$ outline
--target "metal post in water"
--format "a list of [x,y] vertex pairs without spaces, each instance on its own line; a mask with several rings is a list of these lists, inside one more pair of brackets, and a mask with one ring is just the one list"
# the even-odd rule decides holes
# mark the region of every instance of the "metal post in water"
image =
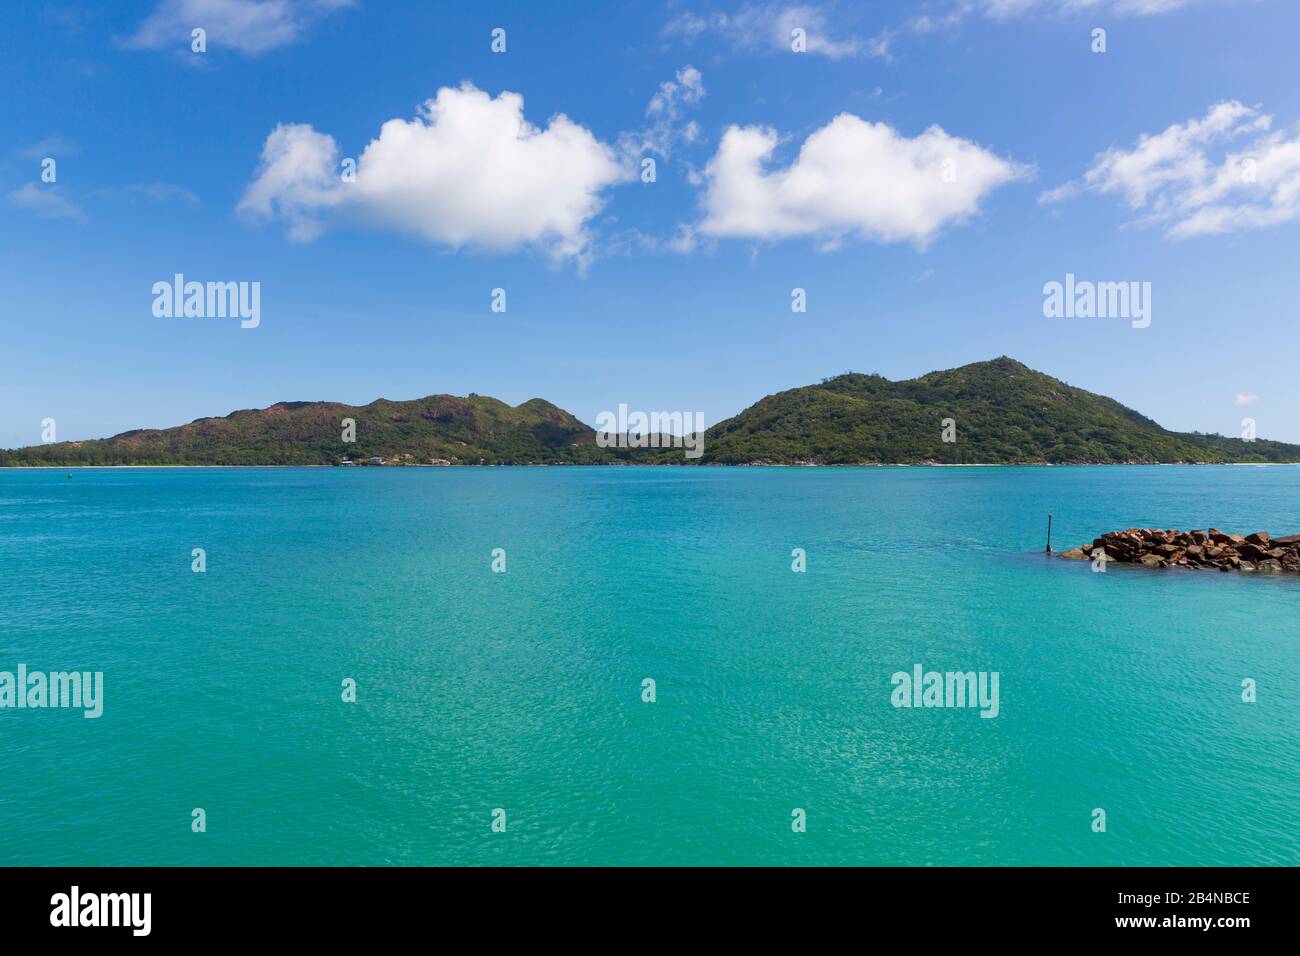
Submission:
[[1051,538],[1052,514],[1050,512],[1048,517],[1047,538],[1045,553],[1050,554],[1052,553]]

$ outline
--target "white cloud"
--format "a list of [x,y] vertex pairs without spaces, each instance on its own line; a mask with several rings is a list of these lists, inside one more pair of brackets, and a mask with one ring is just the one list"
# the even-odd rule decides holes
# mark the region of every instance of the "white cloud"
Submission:
[[961,14],[975,10],[993,19],[1006,19],[1031,13],[1064,14],[1087,12],[1106,13],[1119,16],[1143,16],[1170,12],[1190,4],[1193,0],[972,0],[958,0],[949,15],[954,13]]
[[278,218],[286,223],[291,238],[297,241],[311,241],[323,232],[323,215],[347,198],[344,190],[357,184],[342,182],[338,146],[331,136],[319,133],[308,124],[280,124],[268,135],[262,150],[260,169],[256,179],[248,186],[237,207],[237,212],[249,220],[266,221]]
[[280,125],[269,135],[263,148],[261,168],[238,205],[239,213],[256,220],[283,219],[293,239],[308,240],[320,235],[328,217],[349,217],[441,245],[503,251],[534,244],[555,257],[586,260],[590,238],[587,225],[603,206],[604,189],[633,177],[629,168],[619,162],[615,151],[561,113],[552,117],[544,130],[525,120],[521,95],[505,91],[495,98],[467,83],[458,88],[445,87],[421,106],[417,118],[388,120],[358,158],[355,182],[341,181],[339,148],[333,138],[306,125]]
[[355,0],[160,0],[157,6],[125,42],[126,47],[153,50],[172,49],[189,52],[192,29],[205,29],[210,48],[229,46],[251,56],[297,42],[311,22],[334,10],[352,5]]
[[911,17],[899,25],[882,30],[864,46],[870,54],[890,59],[892,46],[899,37],[929,34],[959,27],[972,16],[981,16],[992,21],[1006,21],[1030,15],[1063,16],[1074,14],[1103,14],[1117,17],[1154,15],[1174,11],[1190,4],[1195,0],[947,0]]
[[1030,175],[1033,171],[933,126],[911,139],[886,124],[869,122],[851,114],[841,114],[806,138],[795,161],[783,169],[767,169],[779,139],[773,129],[730,126],[705,171],[704,218],[697,231],[708,236],[771,239],[809,235],[828,247],[850,238],[886,242],[909,241],[923,246],[949,223],[959,223],[977,212],[981,200],[996,187]]
[[680,254],[687,254],[695,250],[699,244],[694,228],[688,225],[681,225],[671,237],[664,243],[664,247],[672,252]]
[[662,30],[662,35],[692,41],[705,33],[716,33],[728,39],[736,49],[751,51],[774,51],[791,52],[792,32],[796,28],[804,30],[807,52],[837,59],[862,53],[877,54],[870,46],[842,29],[839,16],[826,7],[809,4],[747,4],[732,14],[719,13],[702,15],[688,12],[675,17]]
[[1204,118],[1172,125],[1160,133],[1141,135],[1132,149],[1111,148],[1098,156],[1080,180],[1068,182],[1040,195],[1041,204],[1062,202],[1085,192],[1118,196],[1145,221],[1165,223],[1166,238],[1179,239],[1272,226],[1300,220],[1300,130],[1270,132],[1273,117],[1234,100],[1213,105]]
[[1255,393],[1237,393],[1233,402],[1238,406],[1242,406],[1250,404],[1258,400],[1259,396]]
[[649,102],[646,111],[647,126],[643,130],[623,134],[620,138],[620,148],[633,160],[649,151],[668,158],[677,142],[692,143],[699,138],[699,127],[695,121],[681,122],[685,109],[697,105],[705,94],[702,75],[696,68],[688,65],[677,72],[673,80],[663,82]]
[[32,211],[43,218],[52,219],[70,219],[82,222],[85,218],[81,208],[63,196],[55,185],[39,185],[29,182],[22,187],[7,194],[6,199],[10,205]]
[[19,154],[29,158],[38,159],[76,155],[78,151],[77,144],[59,135],[55,135],[46,138],[30,146],[16,150]]
[[1039,204],[1044,206],[1057,204],[1077,197],[1082,191],[1082,185],[1076,181],[1071,181],[1041,192],[1038,198]]

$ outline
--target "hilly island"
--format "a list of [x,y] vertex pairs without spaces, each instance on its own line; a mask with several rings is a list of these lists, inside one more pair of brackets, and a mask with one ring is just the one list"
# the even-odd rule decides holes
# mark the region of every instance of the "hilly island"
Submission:
[[[1067,384],[1006,357],[894,382],[875,374],[848,373],[768,396],[705,432],[702,457],[688,458],[665,438],[653,447],[603,447],[595,430],[564,410],[538,397],[514,407],[490,397],[437,395],[406,401],[377,400],[363,407],[329,402],[285,402],[165,429],[137,429],[104,439],[43,444],[0,452],[0,466],[209,465],[333,465],[382,459],[384,464],[827,464],[995,464],[1300,462],[1300,445],[1170,431],[1117,401]],[[355,442],[344,442],[344,419],[355,422]]]

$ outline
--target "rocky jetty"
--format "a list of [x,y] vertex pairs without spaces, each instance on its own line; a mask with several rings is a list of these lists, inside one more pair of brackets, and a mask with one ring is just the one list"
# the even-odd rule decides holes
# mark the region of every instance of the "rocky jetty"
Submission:
[[1130,528],[1125,530],[1107,532],[1087,545],[1061,553],[1061,557],[1066,559],[1138,563],[1151,568],[1173,567],[1215,569],[1227,571],[1278,573],[1285,572],[1300,573],[1300,535],[1272,538],[1268,532],[1259,531],[1248,535],[1232,534],[1213,529],[1190,531]]

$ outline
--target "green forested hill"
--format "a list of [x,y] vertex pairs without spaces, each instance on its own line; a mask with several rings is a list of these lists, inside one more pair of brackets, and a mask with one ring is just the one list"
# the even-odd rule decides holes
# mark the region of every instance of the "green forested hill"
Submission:
[[[463,464],[598,462],[610,460],[610,453],[596,447],[594,431],[566,412],[538,398],[514,407],[488,397],[438,395],[410,401],[379,400],[362,407],[323,402],[287,402],[259,410],[240,410],[224,417],[201,419],[180,427],[129,431],[109,439],[41,445],[0,453],[0,464],[114,465],[118,464],[259,465],[306,465],[335,464],[345,457],[360,461],[373,456],[395,457],[409,455],[411,463],[426,464],[435,458]],[[343,442],[343,420],[355,419],[355,443]]]
[[[538,398],[513,407],[490,397],[437,395],[410,401],[379,400],[361,407],[321,402],[291,402],[159,430],[136,430],[102,440],[56,443],[0,452],[0,465],[105,465],[126,464],[323,465],[378,456],[422,465],[439,458],[456,464],[619,463],[729,464],[814,462],[822,464],[899,463],[1164,462],[1300,461],[1300,446],[1263,440],[1248,442],[1223,436],[1172,432],[1114,400],[1074,387],[1004,357],[896,382],[874,375],[851,373],[769,396],[707,431],[703,458],[686,460],[681,449],[599,449],[594,430],[557,406]],[[342,442],[342,421],[356,419],[356,443]],[[956,442],[942,440],[943,419],[955,420]]]
[[[703,461],[717,463],[814,461],[827,464],[936,462],[943,463],[1300,461],[1300,446],[1167,431],[1153,421],[1111,399],[1066,384],[1004,357],[896,382],[878,376],[850,373],[767,397],[708,431]],[[955,420],[956,443],[942,441],[942,421],[947,417]]]

